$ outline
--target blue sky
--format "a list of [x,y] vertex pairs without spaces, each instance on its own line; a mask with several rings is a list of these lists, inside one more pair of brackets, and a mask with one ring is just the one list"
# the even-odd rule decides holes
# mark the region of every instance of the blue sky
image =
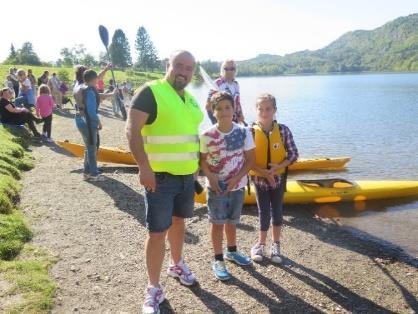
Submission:
[[84,44],[89,52],[96,56],[103,50],[97,30],[99,24],[105,25],[111,33],[117,28],[121,28],[129,38],[132,51],[134,47],[135,34],[139,26],[145,26],[158,51],[160,57],[165,58],[175,49],[188,49],[200,60],[221,60],[229,57],[238,60],[251,58],[261,53],[284,54],[307,49],[314,50],[324,46],[348,31],[360,29],[370,30],[398,17],[418,12],[418,0],[383,1],[371,0],[332,1],[328,0],[258,0],[250,1],[222,0],[200,1],[185,0],[167,1],[156,0],[140,1],[73,0],[65,2],[48,0],[42,1],[22,0],[18,2],[8,1],[2,3],[0,26],[2,30],[2,43],[0,51],[0,61],[4,60],[9,52],[10,42],[19,48],[24,41],[31,41],[42,60],[53,61],[59,57],[59,52],[62,47],[72,47],[77,44]]

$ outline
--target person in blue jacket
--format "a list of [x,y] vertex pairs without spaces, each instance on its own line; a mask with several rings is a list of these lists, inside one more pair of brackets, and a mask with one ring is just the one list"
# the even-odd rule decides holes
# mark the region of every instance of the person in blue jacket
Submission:
[[97,167],[97,143],[98,133],[102,126],[98,113],[100,101],[99,95],[96,88],[98,77],[97,73],[93,70],[86,70],[83,75],[84,84],[80,85],[78,93],[80,96],[81,101],[78,102],[76,118],[75,120],[77,127],[81,134],[86,147],[84,157],[84,180],[95,181],[104,181],[105,177],[100,174]]

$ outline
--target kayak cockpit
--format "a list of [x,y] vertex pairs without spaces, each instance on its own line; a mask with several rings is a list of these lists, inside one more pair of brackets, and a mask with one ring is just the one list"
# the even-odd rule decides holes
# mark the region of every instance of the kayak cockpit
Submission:
[[315,188],[337,188],[335,189],[342,188],[340,189],[354,187],[357,185],[356,184],[347,180],[339,178],[333,178],[329,179],[321,179],[301,180],[297,180],[298,183],[306,187]]

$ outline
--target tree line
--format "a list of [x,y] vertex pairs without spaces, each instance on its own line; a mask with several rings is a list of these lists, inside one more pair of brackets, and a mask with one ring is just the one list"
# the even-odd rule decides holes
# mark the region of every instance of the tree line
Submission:
[[[116,68],[123,69],[130,67],[134,67],[141,71],[153,71],[161,68],[164,61],[159,59],[157,51],[145,27],[141,26],[137,30],[135,42],[136,61],[134,63],[131,56],[130,43],[122,29],[117,29],[112,36],[112,40],[109,46],[109,51],[112,63]],[[100,53],[99,59],[95,58],[92,54],[88,53],[84,45],[80,44],[70,48],[66,46],[60,50],[60,58],[54,62],[56,66],[65,66],[69,67],[78,64],[83,64],[89,66],[97,66],[108,61],[107,56],[104,52]],[[7,59],[3,62],[4,64],[27,65],[52,65],[46,62],[42,62],[35,51],[31,42],[25,42],[20,49],[16,50],[12,42],[10,47],[10,51]]]

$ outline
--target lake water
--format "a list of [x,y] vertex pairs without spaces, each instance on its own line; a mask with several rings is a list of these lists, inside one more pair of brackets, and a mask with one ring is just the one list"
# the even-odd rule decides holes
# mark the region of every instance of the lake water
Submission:
[[[247,121],[253,121],[255,116],[255,99],[260,93],[268,92],[276,96],[278,103],[277,120],[287,125],[291,129],[301,157],[328,156],[351,156],[352,160],[345,171],[335,172],[314,172],[291,175],[290,178],[324,178],[339,177],[355,180],[367,179],[380,180],[418,180],[418,74],[374,74],[352,75],[306,76],[239,78],[244,113]],[[360,230],[375,238],[402,247],[411,257],[418,257],[418,197],[415,198],[343,204],[319,205],[312,205],[312,209],[320,216],[337,217],[342,224],[351,228]],[[208,89],[205,85],[196,85],[189,88],[203,105],[206,100]],[[202,129],[211,124],[206,116]]]

